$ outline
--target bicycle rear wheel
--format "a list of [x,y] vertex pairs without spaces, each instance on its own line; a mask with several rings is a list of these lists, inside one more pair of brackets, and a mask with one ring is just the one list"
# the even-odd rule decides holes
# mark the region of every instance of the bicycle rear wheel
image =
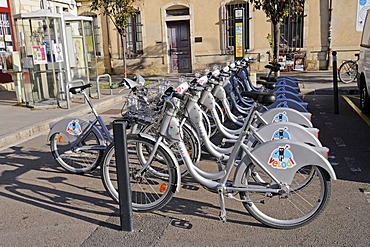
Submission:
[[[88,133],[78,146],[73,148],[67,136],[61,133],[56,133],[51,136],[50,140],[50,144],[51,152],[55,160],[66,170],[71,173],[78,174],[84,174],[90,172],[98,167],[100,161],[103,154],[103,150],[95,149],[92,147],[100,145],[99,139],[94,131]],[[80,147],[78,151],[73,150]]]
[[[240,193],[241,199],[246,201],[242,203],[250,214],[262,223],[268,226],[281,229],[287,229],[299,227],[308,223],[317,217],[324,209],[329,201],[331,185],[329,175],[322,168],[315,166],[309,166],[299,169],[294,177],[293,182],[290,186],[290,192],[284,195],[278,194],[251,192],[248,193],[244,192]],[[258,185],[263,186],[270,185],[272,188],[277,186],[271,180],[260,168],[257,174],[263,178],[261,179],[255,179],[254,176],[256,168],[252,163],[244,173],[244,177],[242,183],[246,185]],[[311,169],[315,170],[314,174]]]
[[345,83],[345,84],[353,82],[357,77],[357,72],[358,74],[356,62],[352,61],[347,61],[343,63],[342,63],[338,71],[338,76],[341,82]]
[[[195,130],[192,128],[190,124],[185,123],[182,127],[183,129],[183,135],[182,137],[186,147],[189,155],[191,158],[193,163],[199,162],[201,155],[201,146],[200,141]],[[187,167],[184,163],[181,155],[177,147],[177,143],[171,142],[170,140],[164,139],[163,141],[171,150],[177,159],[180,169],[181,177],[185,177],[188,173]],[[154,136],[158,136],[159,131],[157,124],[146,125],[140,132]]]
[[[207,109],[205,110],[206,116],[209,120],[211,129],[210,138],[214,137],[218,132],[218,127],[215,119],[210,110]],[[224,123],[225,121],[225,116],[221,107],[219,104],[215,104],[215,107],[216,111],[221,123]]]
[[[176,188],[177,175],[175,163],[171,157],[163,147],[159,146],[154,155],[154,159],[147,168],[142,171],[141,170],[146,164],[146,162],[153,149],[155,142],[151,140],[135,134],[129,134],[127,137],[127,147],[129,164],[130,180],[132,206],[134,211],[151,211],[165,206],[171,199]],[[107,149],[102,162],[101,170],[102,179],[104,186],[111,197],[118,203],[118,192],[116,162],[115,158],[116,156],[113,142]]]

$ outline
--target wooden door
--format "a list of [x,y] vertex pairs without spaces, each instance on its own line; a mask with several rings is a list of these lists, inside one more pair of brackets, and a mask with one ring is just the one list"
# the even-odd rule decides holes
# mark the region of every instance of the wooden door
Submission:
[[173,22],[167,22],[168,32],[169,52],[170,60],[171,72],[188,73],[192,72],[191,61],[190,38],[190,34],[189,21],[177,21]]

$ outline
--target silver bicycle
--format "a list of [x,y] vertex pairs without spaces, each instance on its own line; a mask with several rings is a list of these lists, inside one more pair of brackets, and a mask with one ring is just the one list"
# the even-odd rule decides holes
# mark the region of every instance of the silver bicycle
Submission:
[[356,60],[345,60],[340,66],[338,70],[338,74],[339,80],[345,84],[351,83],[352,82],[356,80],[359,74],[358,71],[358,67],[359,53],[356,53],[355,56],[357,57]]
[[101,116],[97,112],[85,91],[85,90],[93,85],[89,84],[80,86],[72,87],[69,91],[73,94],[82,94],[90,107],[95,118],[91,121],[85,118],[77,117],[69,117],[61,120],[50,125],[50,130],[47,138],[50,142],[51,152],[54,158],[63,168],[69,172],[77,174],[84,174],[93,171],[99,166],[104,149],[114,140]]
[[[213,173],[202,170],[193,164],[182,138],[181,122],[176,116],[180,103],[178,90],[167,90],[166,109],[160,128],[158,138],[143,134],[127,135],[130,172],[130,181],[132,193],[133,209],[139,211],[148,211],[160,208],[168,203],[181,184],[177,160],[170,149],[162,142],[163,138],[167,138],[177,143],[181,155],[191,176],[202,185],[218,193],[220,197],[220,220],[226,221],[225,197],[234,199],[243,203],[246,209],[251,215],[264,224],[272,227],[285,229],[299,227],[311,221],[321,213],[327,204],[330,197],[331,179],[336,180],[335,173],[329,162],[313,148],[301,142],[289,140],[283,140],[269,141],[261,144],[256,148],[252,148],[245,144],[255,114],[259,104],[271,103],[276,99],[272,94],[264,93],[250,93],[250,97],[256,100],[243,126],[243,131],[236,141],[225,165],[221,167],[220,171]],[[106,151],[102,165],[103,182],[112,187],[110,193],[117,193],[114,183],[110,177],[110,169],[115,167],[115,159],[114,146],[110,146]],[[199,114],[200,122],[202,116],[197,108],[187,109],[189,114]],[[242,157],[239,156],[242,150]]]

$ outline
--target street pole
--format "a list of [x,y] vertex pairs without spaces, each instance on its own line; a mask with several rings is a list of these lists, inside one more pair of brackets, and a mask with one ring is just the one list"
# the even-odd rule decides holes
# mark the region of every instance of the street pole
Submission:
[[132,203],[130,186],[129,165],[127,149],[127,145],[126,132],[127,122],[118,119],[113,122],[113,129],[115,150],[116,164],[117,175],[118,189],[119,198],[120,218],[121,230],[128,231],[133,231],[133,220]]
[[330,63],[330,58],[332,46],[332,10],[333,12],[332,5],[332,0],[330,0],[329,3],[329,18],[328,23],[329,25],[328,30],[328,49],[327,58],[328,60],[327,64],[327,68],[329,71]]
[[335,114],[339,114],[338,97],[338,81],[337,74],[338,76],[337,67],[337,52],[335,51],[332,52],[333,56],[333,87],[334,105],[334,112]]

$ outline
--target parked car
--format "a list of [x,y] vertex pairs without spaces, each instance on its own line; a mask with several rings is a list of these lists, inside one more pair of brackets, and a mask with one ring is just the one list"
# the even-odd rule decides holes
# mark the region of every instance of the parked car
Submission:
[[370,13],[368,9],[366,16],[364,25],[362,35],[360,46],[360,54],[358,64],[358,69],[359,75],[357,81],[358,86],[360,90],[360,107],[363,112],[370,112],[370,100],[369,96],[370,88]]

